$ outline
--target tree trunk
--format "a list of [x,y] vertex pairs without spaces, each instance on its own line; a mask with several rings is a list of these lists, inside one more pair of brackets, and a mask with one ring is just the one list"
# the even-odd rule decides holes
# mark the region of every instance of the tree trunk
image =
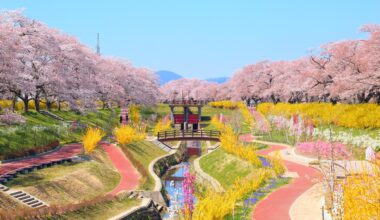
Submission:
[[21,98],[24,104],[24,112],[27,113],[29,109],[28,102],[29,104],[29,99],[28,95],[26,95],[22,98]]
[[40,101],[38,96],[34,98],[35,104],[35,110],[38,112],[40,112]]
[[17,99],[17,95],[14,95],[12,101],[12,112],[15,112],[16,105]]
[[48,100],[46,100],[46,103],[47,111],[51,111],[52,102]]

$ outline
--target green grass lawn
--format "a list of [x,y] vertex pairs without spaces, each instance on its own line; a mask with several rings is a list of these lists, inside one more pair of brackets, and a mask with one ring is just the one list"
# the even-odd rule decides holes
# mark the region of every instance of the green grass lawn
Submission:
[[262,133],[260,132],[254,133],[255,136],[259,136],[258,139],[261,140],[273,142],[283,143],[287,144],[292,145],[292,146],[296,144],[296,138],[292,135],[288,134],[288,137],[285,132],[286,131],[280,130],[273,130],[273,128],[270,132],[266,133]]
[[[155,184],[154,180],[149,174],[149,166],[150,162],[154,160],[154,159],[167,153],[152,143],[148,141],[139,141],[127,145],[127,146],[122,147],[130,152],[136,161],[141,164],[140,168],[145,170],[145,171],[148,175],[142,180],[142,184],[140,184],[139,188],[143,190],[151,190],[154,188],[154,184]],[[135,164],[136,167],[139,167],[139,165]]]
[[[78,142],[84,130],[83,128],[79,128],[72,130],[69,123],[55,120],[49,117],[34,111],[32,111],[23,114],[27,121],[24,125],[0,126],[0,160],[6,155],[14,152],[18,152],[29,149],[41,147],[54,141],[59,140],[62,144],[72,142]],[[118,115],[119,109],[114,110],[106,109],[104,110],[93,111],[81,114],[73,111],[53,111],[53,113],[63,118],[64,120],[69,121],[79,120],[80,123],[89,126],[100,126],[107,134],[111,134],[115,126],[119,125],[119,120]]]
[[225,188],[229,188],[233,184],[236,179],[246,177],[253,172],[256,168],[252,164],[233,155],[226,153],[222,148],[218,148],[218,149],[204,157],[200,161],[200,165],[203,171],[204,171],[214,178]]
[[21,189],[34,195],[50,204],[55,204],[59,205],[77,203],[103,195],[112,190],[117,186],[120,180],[120,175],[114,168],[110,160],[102,149],[96,149],[92,155],[92,160],[84,162],[59,165],[44,169],[34,171],[28,174],[20,175],[9,182],[6,185],[15,189]]
[[75,220],[80,219],[97,220],[101,220],[110,218],[123,212],[134,206],[136,206],[142,202],[138,199],[134,198],[132,199],[124,198],[122,199],[117,199],[113,201],[107,201],[101,202],[97,204],[85,207],[75,211],[66,213],[64,215],[51,217],[52,219],[56,219]]

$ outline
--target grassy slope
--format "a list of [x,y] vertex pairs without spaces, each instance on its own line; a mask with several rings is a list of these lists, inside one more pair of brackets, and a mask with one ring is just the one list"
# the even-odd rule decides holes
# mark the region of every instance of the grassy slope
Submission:
[[0,192],[0,212],[1,214],[2,210],[5,210],[21,208],[26,208],[26,206],[24,206],[20,203],[17,202],[7,194]]
[[[167,153],[148,141],[139,141],[130,144],[124,147],[128,149],[132,154],[135,159],[141,163],[144,169],[146,169],[147,173],[149,173],[149,166],[150,162],[156,158],[165,154]],[[140,189],[147,190],[151,190],[154,186],[154,179],[149,175],[145,180],[139,187]]]
[[220,182],[221,185],[225,188],[227,188],[233,184],[236,179],[246,177],[254,171],[255,167],[251,164],[233,155],[226,153],[221,147],[213,152],[204,157],[200,161],[200,165],[203,170],[210,175]]
[[124,199],[120,199],[113,201],[109,201],[86,207],[73,212],[66,213],[61,216],[53,218],[56,219],[60,219],[75,220],[79,219],[98,220],[108,219],[109,218],[119,214],[140,203],[140,200],[135,198],[131,199],[125,198]]
[[[0,155],[20,150],[21,149],[26,149],[33,148],[44,145],[54,140],[58,140],[62,143],[79,141],[81,136],[82,130],[76,130],[72,132],[68,129],[62,129],[66,126],[64,126],[63,122],[58,121],[34,111],[22,114],[26,117],[27,123],[22,126],[0,126]],[[118,109],[114,111],[106,109],[107,110],[100,110],[83,114],[78,114],[72,111],[52,111],[56,114],[68,121],[78,120],[82,123],[92,126],[99,126],[108,133],[111,133],[113,128],[118,124]],[[38,125],[39,129],[35,130],[31,128]],[[58,131],[58,125],[62,128]]]
[[75,164],[71,164],[59,165],[44,169],[20,176],[9,182],[7,185],[13,188],[18,188],[26,191],[45,201],[49,204],[65,204],[78,203],[81,201],[93,198],[97,196],[102,195],[110,191],[115,187],[116,187],[120,179],[119,174],[114,169],[108,158],[101,149],[97,149],[93,155],[94,160]]

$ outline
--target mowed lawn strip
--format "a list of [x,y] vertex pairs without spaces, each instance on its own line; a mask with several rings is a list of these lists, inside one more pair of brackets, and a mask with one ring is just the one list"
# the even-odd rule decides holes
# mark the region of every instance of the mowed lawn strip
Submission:
[[[12,153],[41,147],[50,143],[58,140],[61,144],[80,141],[81,136],[84,129],[71,130],[70,125],[62,121],[56,120],[50,117],[34,111],[22,114],[26,119],[26,123],[22,125],[0,126],[0,160],[3,159],[2,156]],[[119,124],[119,109],[114,110],[106,109],[104,110],[91,111],[84,113],[80,113],[73,111],[60,111],[54,110],[52,112],[67,121],[74,121],[78,120],[83,124],[90,126],[98,126],[109,135],[112,134],[113,129]]]
[[115,199],[115,200],[111,201],[106,201],[93,205],[84,207],[78,210],[71,212],[66,213],[60,216],[54,216],[53,220],[54,219],[60,219],[75,220],[79,219],[86,220],[86,219],[91,220],[100,220],[107,219],[122,213],[132,207],[140,204],[141,200],[134,198],[131,199],[127,198]]
[[[150,162],[159,157],[168,153],[164,151],[152,143],[144,140],[145,141],[139,141],[131,143],[126,146],[122,146],[123,151],[124,151],[128,158],[128,152],[132,155],[134,159],[131,159],[131,161],[137,169],[143,169],[146,171],[142,171],[148,175],[145,176],[142,175],[142,182],[139,187],[139,189],[145,190],[149,190],[153,189],[154,185],[154,180],[149,173],[149,166]],[[141,170],[139,171],[141,174]]]
[[250,163],[224,151],[222,148],[218,148],[218,149],[204,157],[200,161],[200,165],[203,171],[207,173],[218,181],[226,189],[230,187],[238,178],[242,178],[246,177],[253,172],[256,168]]

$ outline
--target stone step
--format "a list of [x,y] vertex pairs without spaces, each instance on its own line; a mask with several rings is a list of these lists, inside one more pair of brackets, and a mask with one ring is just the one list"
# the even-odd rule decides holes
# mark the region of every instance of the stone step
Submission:
[[31,206],[31,205],[39,202],[40,201],[35,199],[31,201],[26,203],[26,204]]
[[12,196],[14,196],[22,193],[22,191],[17,191],[9,194]]
[[0,189],[1,191],[5,191],[9,190],[9,188],[3,185],[0,185]]
[[26,195],[24,196],[17,198],[22,201],[31,197],[30,195]]
[[21,194],[14,195],[13,197],[18,198],[22,197],[28,194],[25,193],[21,193]]
[[43,203],[41,202],[37,202],[39,203],[36,203],[32,205],[31,206],[31,207],[36,208],[43,205]]
[[25,203],[27,203],[36,199],[33,198],[29,198],[25,200],[22,201]]

